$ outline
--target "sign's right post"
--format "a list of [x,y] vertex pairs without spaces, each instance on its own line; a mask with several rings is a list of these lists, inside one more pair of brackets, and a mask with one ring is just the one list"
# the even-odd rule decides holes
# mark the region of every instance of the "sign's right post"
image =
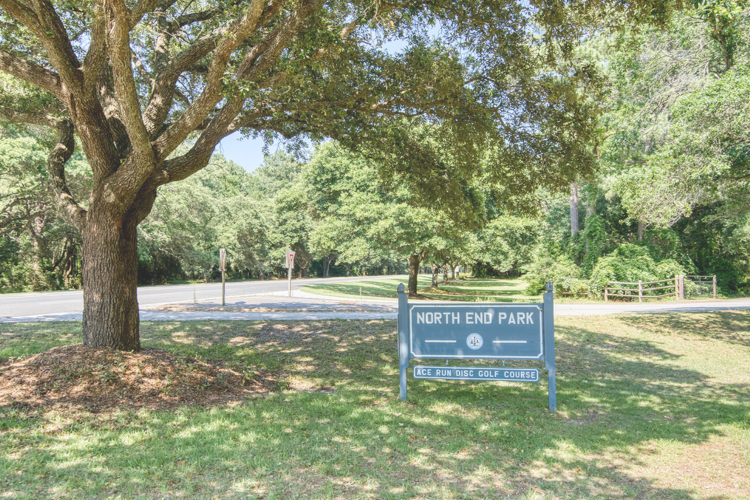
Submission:
[[546,286],[546,291],[543,296],[544,348],[544,354],[545,368],[548,372],[549,409],[553,412],[556,411],[556,381],[554,329],[553,290],[552,282],[548,282]]

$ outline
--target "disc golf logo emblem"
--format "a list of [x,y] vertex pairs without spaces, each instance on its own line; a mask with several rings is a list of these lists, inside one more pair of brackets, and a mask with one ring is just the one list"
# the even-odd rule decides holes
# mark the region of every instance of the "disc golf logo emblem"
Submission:
[[471,333],[467,338],[466,342],[468,347],[473,350],[477,350],[481,348],[483,344],[483,339],[481,335],[477,333]]

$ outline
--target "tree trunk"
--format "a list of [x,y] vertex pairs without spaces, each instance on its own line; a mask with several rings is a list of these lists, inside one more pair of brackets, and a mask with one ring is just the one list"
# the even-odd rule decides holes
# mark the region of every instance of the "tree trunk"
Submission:
[[417,283],[419,271],[419,265],[421,261],[421,255],[417,254],[413,254],[408,257],[409,263],[408,293],[408,294],[413,296],[417,294]]
[[456,265],[452,263],[450,264],[451,268],[451,279],[455,281],[456,277],[456,275],[455,271]]
[[434,288],[438,288],[438,279],[439,267],[437,264],[433,263],[431,264],[432,276],[432,281],[431,286]]
[[570,213],[571,225],[571,236],[575,237],[579,231],[578,206],[578,187],[576,183],[571,183]]
[[35,216],[31,222],[29,228],[32,241],[32,290],[37,291],[47,290],[50,286],[44,272],[44,260],[47,255],[47,246],[42,234],[47,221],[47,217]]
[[425,257],[427,257],[427,251],[423,251],[418,254],[412,254],[408,256],[409,264],[409,271],[408,290],[408,294],[414,296],[417,294],[418,277],[419,273],[420,264]]
[[82,273],[84,304],[82,325],[84,344],[91,347],[104,347],[132,351],[140,350],[139,329],[139,310],[137,298],[137,222],[135,216],[127,215],[122,219],[117,219],[101,213],[91,213],[82,230],[83,246],[83,266]]
[[643,240],[643,235],[645,227],[645,224],[640,220],[638,220],[637,227],[637,238],[638,242]]

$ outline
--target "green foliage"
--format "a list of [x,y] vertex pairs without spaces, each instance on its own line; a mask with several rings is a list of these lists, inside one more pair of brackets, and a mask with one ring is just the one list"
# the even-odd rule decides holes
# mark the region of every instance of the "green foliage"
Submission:
[[587,218],[585,227],[581,233],[581,237],[579,241],[583,240],[584,251],[585,249],[582,265],[583,269],[587,271],[593,269],[599,258],[606,249],[608,243],[604,217],[598,214]]
[[523,216],[502,215],[489,221],[483,230],[479,232],[470,245],[470,256],[475,263],[472,268],[478,271],[477,276],[482,274],[481,270],[486,266],[494,273],[513,274],[518,274],[525,266],[531,262],[533,251],[539,242],[543,225],[543,221],[538,218]]
[[669,279],[673,279],[675,275],[683,275],[690,274],[687,269],[673,259],[666,259],[657,263],[649,252],[647,247],[631,244],[623,244],[616,248],[615,251],[601,258],[594,269],[589,284],[590,292],[595,295],[601,295],[609,282],[615,281],[632,283],[640,281],[655,281]]
[[[49,201],[51,194],[46,167],[50,137],[44,130],[30,129],[0,122],[0,249],[0,291],[7,292],[75,288],[80,287],[80,234],[59,216],[53,204]],[[85,165],[80,155],[74,155],[70,162],[69,186],[75,194],[85,190],[90,180],[81,167]]]
[[579,295],[588,292],[588,286],[586,281],[582,279],[582,273],[580,268],[571,260],[567,256],[562,256],[557,258],[545,257],[540,257],[526,267],[526,273],[523,279],[528,284],[527,293],[530,295],[535,295],[545,290],[547,282],[552,282],[554,286],[555,291],[567,294]]

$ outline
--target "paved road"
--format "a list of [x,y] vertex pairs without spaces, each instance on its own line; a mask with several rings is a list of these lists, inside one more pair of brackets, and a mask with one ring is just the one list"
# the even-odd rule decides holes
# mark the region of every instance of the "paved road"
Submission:
[[[246,312],[192,311],[186,312],[141,310],[140,317],[142,321],[217,320],[312,320],[345,319],[352,320],[397,319],[397,305],[395,301],[359,301],[355,303],[347,300],[328,297],[320,298],[298,291],[293,298],[278,296],[238,296],[227,300],[227,305],[242,308],[269,312]],[[617,304],[555,304],[555,316],[586,316],[637,313],[700,312],[727,310],[750,310],[750,299],[731,300]],[[81,321],[81,312],[68,312],[66,313],[41,313],[0,317],[0,322],[69,321]],[[218,301],[208,299],[201,303],[205,306],[219,306]]]
[[[0,294],[0,320],[4,318],[49,315],[81,314],[83,307],[82,291],[58,291],[20,294]],[[221,300],[221,283],[201,284],[151,286],[138,288],[138,299],[140,308],[147,308],[162,304],[169,304],[201,301]],[[227,299],[252,295],[287,291],[287,280],[274,280],[272,281],[258,281],[230,282],[225,285]],[[381,279],[385,277],[362,277],[292,280],[293,291],[308,284],[326,283],[355,280]]]

